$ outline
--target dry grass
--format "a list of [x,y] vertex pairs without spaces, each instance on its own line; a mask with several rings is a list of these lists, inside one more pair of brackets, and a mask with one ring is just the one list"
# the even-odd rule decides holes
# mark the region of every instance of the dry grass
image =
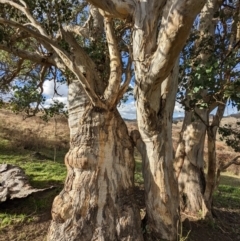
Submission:
[[69,130],[67,124],[67,119],[63,117],[57,117],[57,126],[56,137],[54,134],[54,121],[52,120],[47,123],[38,117],[34,117],[23,120],[21,114],[17,115],[7,110],[0,110],[0,137],[6,140],[10,141],[12,146],[17,148],[21,148],[37,152],[41,152],[45,149],[52,149],[56,148],[57,150],[66,149],[69,147]]

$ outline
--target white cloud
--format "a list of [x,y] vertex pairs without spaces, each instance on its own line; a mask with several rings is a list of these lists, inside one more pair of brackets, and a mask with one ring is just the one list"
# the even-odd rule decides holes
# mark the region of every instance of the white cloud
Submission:
[[136,109],[134,101],[130,101],[132,102],[122,104],[119,108],[118,106],[118,109],[122,117],[128,119],[136,119]]
[[183,109],[182,105],[177,102],[175,102],[174,113],[178,114],[177,113],[177,112],[184,113],[184,109]]
[[56,100],[65,104],[66,106],[67,104],[67,97],[56,96],[56,97],[51,98],[47,98],[45,102],[44,107],[46,108],[50,107],[51,103],[52,105],[55,99],[56,102]]
[[[136,110],[135,103],[133,100],[127,103],[122,104],[118,109],[122,117],[128,119],[136,119]],[[182,106],[177,101],[175,104],[174,112],[173,116],[176,118],[177,117],[183,117],[184,115],[184,110]]]
[[[57,96],[54,92],[54,81],[45,81],[43,85],[44,92],[42,93],[46,96],[52,98],[50,97]],[[60,94],[62,96],[67,97],[68,92],[68,88],[66,84],[64,84],[56,83],[56,89],[59,95]]]
[[65,104],[66,106],[67,104],[68,86],[65,84],[56,83],[56,87],[55,87],[57,91],[58,95],[55,93],[54,92],[54,81],[45,81],[43,85],[43,90],[44,88],[43,94],[46,98],[46,100],[44,106],[46,108],[50,107],[51,103],[52,105],[55,99],[56,102],[56,100]]

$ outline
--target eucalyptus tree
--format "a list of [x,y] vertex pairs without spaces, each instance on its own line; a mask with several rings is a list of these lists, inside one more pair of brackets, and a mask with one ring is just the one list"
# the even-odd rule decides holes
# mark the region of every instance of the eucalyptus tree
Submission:
[[[217,130],[224,113],[225,107],[229,97],[227,91],[238,78],[239,74],[237,68],[237,57],[236,53],[237,49],[237,25],[239,21],[239,6],[237,1],[229,3],[212,0],[207,3],[200,14],[199,21],[200,21],[198,30],[194,34],[194,40],[191,40],[186,48],[185,57],[182,71],[183,83],[185,95],[181,94],[183,98],[182,102],[185,107],[185,118],[179,143],[176,154],[176,165],[182,208],[185,212],[189,212],[197,217],[201,209],[203,217],[211,216],[212,198],[215,185],[216,161],[216,150],[215,146]],[[204,143],[206,134],[207,136],[208,149],[207,160],[208,171],[205,180],[204,167]],[[210,113],[213,119],[210,122]],[[214,109],[215,113],[211,114]]]
[[[102,18],[95,7],[86,8],[97,21],[92,21],[88,18],[86,24],[79,26],[81,17],[78,13],[85,8],[85,1],[46,1],[0,0],[1,8],[0,24],[3,28],[0,49],[22,58],[44,66],[54,66],[64,73],[68,73],[81,84],[79,92],[83,97],[73,103],[78,109],[78,124],[73,125],[75,129],[71,137],[70,149],[65,158],[65,162],[68,172],[63,191],[54,200],[52,211],[52,220],[47,240],[143,240],[140,225],[140,216],[133,199],[133,174],[134,166],[132,142],[128,134],[127,129],[116,108],[117,104],[126,90],[131,78],[131,61],[134,62],[136,81],[135,95],[137,106],[138,125],[144,145],[144,175],[148,230],[155,239],[162,238],[172,240],[177,239],[178,203],[178,190],[173,168],[171,132],[171,120],[177,86],[176,77],[178,56],[188,36],[194,19],[206,1],[172,0],[167,1],[157,0],[148,1],[118,0],[86,1],[101,9]],[[104,42],[104,38],[107,43],[106,58],[103,66],[92,58],[97,52],[95,47]],[[129,38],[119,41],[122,32],[126,37],[131,32],[131,43],[128,50],[121,47]],[[127,67],[122,61],[121,54],[130,51]],[[105,34],[99,35],[101,21],[104,21]],[[31,44],[37,46],[33,52],[29,52],[25,47]],[[94,49],[85,48],[87,43]],[[124,83],[121,82],[124,73]]]
[[[181,206],[183,211],[197,214],[201,210],[207,210],[203,195],[205,187],[204,166],[204,144],[206,132],[206,126],[208,115],[208,110],[204,106],[208,87],[203,85],[205,80],[202,76],[200,71],[206,72],[205,71],[208,60],[213,51],[212,46],[212,41],[215,29],[215,24],[213,20],[214,15],[218,8],[218,0],[211,0],[206,3],[199,16],[195,29],[198,28],[192,36],[188,44],[183,52],[183,68],[181,69],[182,75],[182,85],[184,93],[180,96],[184,98],[185,116],[176,155],[176,169],[178,180]],[[200,103],[195,103],[198,99]]]
[[[63,73],[80,82],[81,86],[78,94],[82,94],[78,103],[78,125],[74,127],[76,132],[71,139],[71,148],[66,156],[65,161],[68,171],[64,189],[54,200],[52,211],[53,220],[51,224],[48,236],[48,240],[74,240],[78,239],[91,240],[97,239],[110,240],[123,240],[127,238],[133,240],[143,240],[140,228],[140,215],[135,204],[133,194],[133,174],[134,170],[133,147],[125,125],[116,108],[117,104],[128,87],[131,77],[131,57],[128,61],[128,64],[122,63],[121,54],[128,52],[122,41],[118,42],[116,38],[128,28],[124,24],[123,28],[120,21],[113,23],[111,18],[105,16],[104,21],[106,33],[102,33],[103,19],[99,14],[96,8],[85,9],[91,13],[83,26],[79,25],[83,16],[81,12],[86,5],[84,1],[58,1],[58,3],[46,1],[9,1],[1,0],[1,14],[0,23],[2,27],[2,36],[0,49],[26,61],[32,62],[39,65],[44,69],[53,66]],[[98,53],[105,50],[105,57]],[[122,81],[122,74],[125,74],[124,83]],[[29,45],[33,47],[33,51],[29,50]]]
[[133,57],[136,81],[135,94],[137,110],[137,119],[139,129],[145,148],[143,159],[143,172],[144,179],[148,229],[156,238],[160,237],[165,239],[172,240],[176,239],[176,231],[178,216],[178,191],[173,169],[173,157],[171,131],[172,114],[177,86],[177,82],[174,76],[178,73],[174,66],[177,61],[180,52],[188,36],[194,20],[206,1],[167,1],[155,0],[151,1],[117,0],[105,0],[101,1],[93,0],[88,1],[104,11],[105,16],[109,16],[122,19],[129,21],[133,24],[132,33],[132,41]]

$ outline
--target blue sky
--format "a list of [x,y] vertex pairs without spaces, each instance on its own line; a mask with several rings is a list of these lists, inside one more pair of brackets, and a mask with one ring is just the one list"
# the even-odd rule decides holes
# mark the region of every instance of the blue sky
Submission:
[[[57,100],[67,105],[67,99],[68,89],[66,84],[61,84],[57,83],[57,90],[60,95],[58,95],[54,94],[54,82],[52,81],[47,81],[49,80],[45,81],[43,86],[44,90],[43,94],[45,95],[47,99],[45,103],[46,107],[50,106],[51,103],[53,103],[53,100]],[[118,109],[123,118],[128,119],[136,119],[136,109],[135,105],[134,98],[131,96],[127,102],[122,104],[118,107]],[[184,111],[180,104],[176,102],[173,116],[174,118],[183,117],[184,115]],[[228,105],[225,111],[225,116],[227,116],[238,112],[236,108],[234,108],[230,105]],[[5,95],[4,99],[11,97],[11,93],[7,95]]]
[[[45,81],[43,86],[44,88],[44,93],[43,93],[47,98],[46,102],[46,106],[48,106],[54,101],[52,100],[57,100],[64,103],[65,104],[67,104],[67,99],[68,89],[66,85],[64,84],[58,84],[57,82],[57,90],[58,92],[61,96],[54,95],[54,82],[52,81]],[[136,112],[135,103],[133,97],[130,97],[130,98],[127,103],[123,103],[119,108],[118,106],[119,111],[123,118],[130,119],[136,119]],[[176,102],[173,117],[175,118],[184,116],[184,111],[180,104]],[[237,113],[237,109],[232,107],[231,105],[230,105],[226,107],[225,115],[231,115],[229,114]]]
[[[53,81],[45,81],[43,86],[44,88],[44,92],[43,94],[47,97],[46,104],[44,105],[48,106],[54,101],[52,100],[57,100],[62,102],[67,105],[67,97],[68,89],[66,85],[64,84],[57,84],[57,90],[58,92],[61,96],[54,95],[54,85]],[[133,97],[130,97],[126,104],[125,102],[119,106],[118,109],[123,118],[130,119],[136,119],[136,109],[134,99]],[[184,111],[178,103],[176,103],[174,114],[174,117],[181,117],[184,115]]]

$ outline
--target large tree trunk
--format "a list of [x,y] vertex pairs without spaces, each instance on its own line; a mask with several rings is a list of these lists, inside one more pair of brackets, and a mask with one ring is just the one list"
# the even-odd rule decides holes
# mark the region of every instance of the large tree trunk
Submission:
[[[187,212],[197,216],[201,210],[206,209],[203,195],[205,190],[204,163],[204,144],[206,132],[207,114],[206,109],[199,112],[201,119],[196,117],[192,111],[185,112],[185,116],[182,129],[179,143],[176,152],[176,172],[178,177],[178,181],[180,200],[181,211]],[[193,122],[193,117],[195,119]]]
[[70,149],[65,158],[65,163],[68,170],[64,188],[60,194],[55,198],[52,209],[52,216],[53,218],[48,235],[48,240],[62,240],[66,241],[81,240],[87,241],[94,240],[107,240],[111,241],[120,240],[143,240],[140,225],[140,214],[138,209],[135,204],[134,199],[133,187],[134,183],[134,170],[133,147],[125,124],[117,111],[117,110],[110,112],[88,105],[84,97],[74,104],[78,104],[76,115],[80,117],[79,124],[76,132],[76,123],[70,122],[70,127],[75,129],[72,133],[71,144]]
[[144,172],[148,225],[149,231],[156,236],[155,240],[162,238],[172,240],[177,239],[178,200],[178,190],[173,168],[173,160],[171,132],[172,114],[173,108],[175,101],[177,79],[165,81],[168,77],[173,69],[174,65],[187,38],[195,18],[207,0],[201,0],[197,1],[191,0],[168,1],[160,0],[155,0],[135,1],[129,0],[119,1],[105,0],[101,1],[93,0],[87,0],[103,10],[108,15],[124,19],[133,23],[132,40],[132,58],[134,63],[136,82],[135,95],[137,102],[137,113],[139,129],[142,138],[146,148],[144,160]]
[[178,63],[174,70],[166,80],[162,84],[159,89],[157,89],[151,93],[151,97],[150,105],[138,90],[137,101],[137,109],[138,125],[141,136],[145,146],[145,156],[143,156],[143,170],[145,193],[147,220],[147,229],[155,241],[161,238],[168,240],[176,240],[177,236],[178,206],[178,191],[176,179],[174,175],[173,166],[172,128],[172,117],[177,87],[177,83],[176,79],[178,72]]

